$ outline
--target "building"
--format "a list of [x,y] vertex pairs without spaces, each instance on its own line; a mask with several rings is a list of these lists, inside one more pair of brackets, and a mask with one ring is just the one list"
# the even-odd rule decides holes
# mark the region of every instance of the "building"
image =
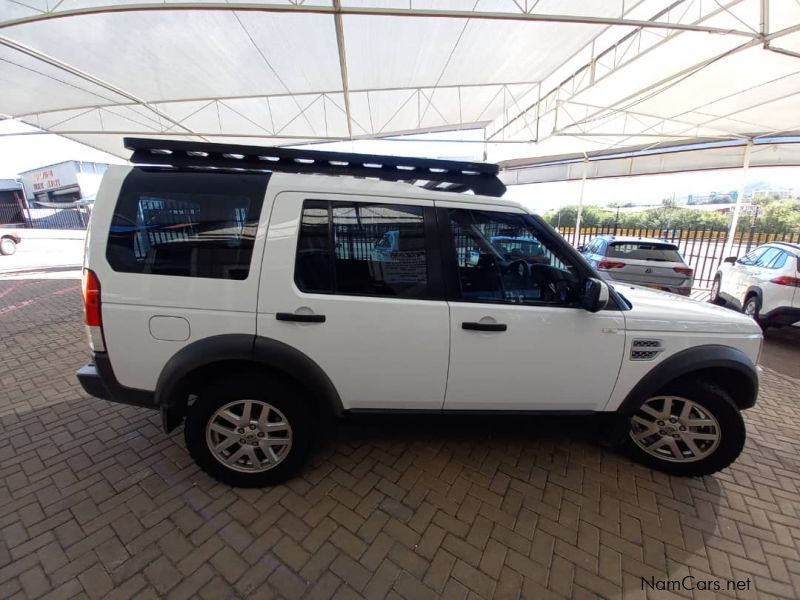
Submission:
[[71,205],[82,201],[93,200],[99,187],[102,176],[108,165],[101,163],[74,161],[67,161],[20,173],[25,197],[29,207],[60,208]]
[[774,200],[788,199],[792,198],[793,194],[792,190],[781,190],[761,189],[754,190],[752,194],[753,200],[763,200],[776,199]]
[[5,225],[24,223],[25,219],[23,211],[24,207],[23,192],[21,184],[18,181],[10,179],[0,179],[0,224]]

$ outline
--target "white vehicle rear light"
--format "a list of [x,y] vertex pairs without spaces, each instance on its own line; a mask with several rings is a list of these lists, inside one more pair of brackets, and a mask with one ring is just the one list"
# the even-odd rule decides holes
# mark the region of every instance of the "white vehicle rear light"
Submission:
[[85,313],[85,322],[89,344],[92,350],[96,352],[104,352],[105,348],[102,331],[100,283],[95,273],[89,269],[85,268],[83,270],[82,286],[83,298]]
[[784,275],[771,279],[770,281],[779,285],[784,285],[796,287],[800,287],[800,278],[793,277]]

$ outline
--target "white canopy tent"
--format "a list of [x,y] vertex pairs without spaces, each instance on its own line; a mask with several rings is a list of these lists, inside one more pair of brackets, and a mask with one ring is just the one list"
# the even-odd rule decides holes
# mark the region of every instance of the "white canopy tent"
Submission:
[[797,0],[310,0],[234,1],[111,0],[1,0],[0,11],[0,114],[126,157],[120,138],[125,134],[279,145],[337,140],[387,138],[401,134],[479,128],[489,159],[541,156],[694,138],[745,137],[800,128],[800,6]]
[[[490,160],[588,153],[691,140],[741,140],[750,155],[748,140],[800,130],[800,0],[228,0],[0,0],[0,117],[12,118],[123,157],[122,135],[277,145],[368,139],[396,140],[408,134],[478,130],[465,141]],[[668,172],[678,152],[659,163]],[[710,153],[704,164],[711,169],[717,159]],[[398,144],[394,154],[404,154],[409,145]]]

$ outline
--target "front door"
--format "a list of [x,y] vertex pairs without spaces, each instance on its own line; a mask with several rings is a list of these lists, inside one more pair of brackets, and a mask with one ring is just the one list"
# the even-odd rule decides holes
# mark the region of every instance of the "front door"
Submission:
[[257,334],[283,342],[307,355],[321,367],[339,393],[345,409],[441,409],[444,400],[449,348],[448,306],[443,297],[438,249],[435,239],[435,217],[432,201],[402,200],[282,192],[275,198],[265,247],[258,305]]
[[445,409],[547,411],[602,410],[612,393],[620,367],[625,343],[624,317],[617,308],[591,313],[578,306],[578,292],[584,268],[540,224],[521,211],[497,211],[497,207],[483,207],[479,210],[466,210],[438,202],[440,221],[445,221],[450,234],[443,247],[444,262],[450,285],[451,352]]

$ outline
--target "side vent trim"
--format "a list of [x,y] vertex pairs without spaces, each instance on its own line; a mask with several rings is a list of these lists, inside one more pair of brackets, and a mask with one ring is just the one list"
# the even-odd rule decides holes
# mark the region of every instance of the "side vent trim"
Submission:
[[662,340],[656,339],[634,339],[631,345],[630,360],[635,361],[647,361],[654,360],[664,349],[662,344]]

